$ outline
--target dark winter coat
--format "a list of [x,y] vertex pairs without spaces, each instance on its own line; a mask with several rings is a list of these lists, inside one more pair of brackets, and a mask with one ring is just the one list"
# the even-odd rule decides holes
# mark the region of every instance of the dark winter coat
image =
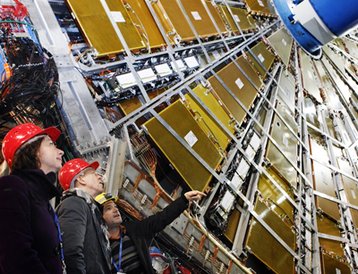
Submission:
[[91,274],[103,274],[110,273],[111,263],[110,256],[110,249],[105,227],[102,221],[101,214],[95,202],[90,195],[79,189],[76,189],[64,192],[63,198],[57,209],[58,214],[63,235],[63,240],[65,256],[65,260],[68,274],[76,273]]
[[168,225],[174,221],[188,206],[188,200],[183,196],[170,204],[160,212],[145,219],[141,221],[132,221],[124,222],[123,225],[126,229],[126,234],[130,237],[134,244],[138,255],[142,265],[145,270],[145,273],[155,273],[152,267],[151,260],[149,252],[149,248],[155,234],[161,231]]
[[58,194],[54,184],[57,176],[53,173],[45,175],[42,170],[35,169],[33,170],[24,170],[14,171],[11,175],[0,178],[0,273],[5,274],[18,274],[28,273],[39,274],[57,274],[62,273],[62,269],[58,251],[59,245],[58,235],[53,216],[53,211],[50,207],[49,200]]

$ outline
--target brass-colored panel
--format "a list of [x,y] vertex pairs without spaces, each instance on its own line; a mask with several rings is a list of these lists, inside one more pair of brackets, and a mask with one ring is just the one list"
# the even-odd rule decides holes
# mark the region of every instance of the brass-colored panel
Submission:
[[237,209],[234,209],[230,215],[228,221],[228,225],[226,230],[225,231],[224,236],[231,242],[233,242],[235,237],[241,214]]
[[[283,216],[288,216],[287,224],[292,225],[294,224],[294,215],[293,217],[294,212],[293,207],[289,201],[282,195],[281,191],[276,188],[273,184],[263,173],[260,177],[258,184],[258,188],[263,198],[272,201],[274,205],[270,208],[278,215]],[[266,170],[270,175],[290,196],[293,200],[294,196],[292,190],[288,183],[271,167]]]
[[[145,43],[142,39],[139,33],[137,28],[133,23],[130,16],[128,11],[125,7],[121,1],[115,0],[106,0],[106,2],[111,12],[121,12],[122,15],[124,19],[124,22],[117,22],[117,26],[118,26],[128,46],[131,50],[137,50],[145,48]],[[99,29],[100,32],[103,29]]]
[[[142,106],[142,104],[139,99],[138,97],[133,97],[133,98],[119,102],[118,105],[118,106],[125,115],[127,115],[134,111],[140,107]],[[165,91],[164,89],[158,89],[158,90],[148,93],[149,98],[152,99],[154,98]]]
[[[276,273],[285,274],[294,273],[294,262],[293,257],[263,226],[254,219],[252,219],[246,240],[246,244],[250,251]],[[295,245],[295,236],[291,229],[274,213],[266,205],[260,201],[257,201],[254,209],[273,230],[293,249]],[[263,243],[265,243],[265,246],[270,248],[263,248]]]
[[289,108],[291,112],[291,113],[295,113],[295,81],[294,77],[291,72],[287,71],[283,72],[285,73],[281,73],[278,86],[279,86],[278,91],[279,96],[282,101],[286,103],[286,104]]
[[266,0],[246,0],[246,3],[248,10],[254,13],[257,13],[266,15],[270,15],[271,13],[271,12],[268,5],[268,1]]
[[[266,152],[266,157],[277,171],[290,183],[292,187],[297,188],[297,172],[293,166],[289,162],[282,154],[284,154],[292,163],[297,164],[297,147],[298,141],[288,128],[279,117],[275,115],[272,123],[270,133],[271,137],[275,140],[282,152],[279,151],[278,148],[269,141]],[[277,112],[281,115],[295,133],[298,131],[298,126],[294,119],[291,115],[289,109],[285,105],[278,101],[276,108]]]
[[342,246],[340,242],[332,240],[320,238],[319,240],[320,246],[325,252],[332,252],[336,254],[338,256],[343,257],[344,255],[344,251]]
[[205,88],[201,85],[199,85],[193,89],[193,91],[205,105],[214,114],[218,120],[219,121],[224,124],[231,133],[235,133],[236,132],[235,128],[235,124],[231,115],[229,111],[224,109],[224,107],[222,103],[219,99],[217,95],[213,93],[214,92],[210,89]]
[[236,61],[239,67],[243,70],[246,75],[252,82],[257,89],[260,89],[263,85],[263,83],[259,76],[258,76],[256,72],[252,67],[250,63],[242,56],[241,56],[237,58]]
[[245,31],[255,29],[254,19],[252,19],[252,17],[248,15],[248,13],[245,9],[230,7],[232,13],[234,17],[234,19],[232,16],[227,6],[223,5],[219,5],[219,6],[227,19],[229,23],[230,27],[235,34],[239,34],[240,33],[238,28],[235,22],[238,23],[239,26],[242,31]]
[[[218,76],[242,104],[248,109],[250,108],[253,102],[257,95],[257,91],[251,84],[247,78],[245,77],[234,63],[230,63],[219,71],[217,73]],[[208,80],[211,84],[213,88],[230,111],[238,122],[241,124],[246,116],[246,112],[240,105],[218,80],[215,76],[211,76]]]
[[350,209],[353,221],[354,224],[357,229],[358,227],[358,210],[352,209]]
[[286,66],[288,66],[292,47],[293,43],[293,39],[290,34],[289,34],[285,28],[281,28],[281,29],[272,34],[268,39],[271,45]]
[[338,221],[339,219],[340,221],[340,216],[339,209],[337,203],[331,201],[323,198],[321,197],[316,196],[316,204],[317,208],[321,209],[323,212],[332,218]]
[[132,19],[132,21],[138,23],[139,29],[142,36],[144,35],[148,41],[151,48],[156,48],[161,47],[166,45],[166,44],[155,21],[154,20],[144,0],[126,0],[127,4],[126,6]]
[[[267,47],[263,42],[260,42],[254,46],[251,50],[251,51],[254,55],[253,57],[251,53],[247,52],[248,58],[252,64],[255,70],[264,78],[266,77],[268,69],[269,70],[270,69],[274,62],[275,56],[269,51]],[[257,61],[258,59],[260,63]]]
[[214,6],[212,2],[213,1],[206,1],[206,4],[211,14],[215,21],[215,22],[219,29],[221,33],[226,34],[228,33],[227,27],[225,25],[229,23],[225,20],[227,20],[224,15],[220,15],[221,11],[218,6]]
[[320,94],[319,85],[317,85],[318,81],[316,74],[313,69],[311,62],[311,57],[310,57],[300,48],[299,47],[299,51],[301,66],[301,73],[303,82],[303,86],[309,94],[313,96],[319,103],[322,103],[323,101]]
[[196,31],[200,37],[209,37],[215,35],[219,34],[218,33],[213,24],[201,1],[202,0],[181,0],[181,2]]
[[341,236],[340,230],[336,222],[333,221],[322,214],[323,215],[318,215],[317,218],[318,231],[321,233],[328,234],[334,236]]
[[175,40],[183,41],[187,41],[194,40],[195,36],[190,27],[184,15],[181,10],[176,1],[168,0],[159,0],[152,3],[153,7],[164,28],[169,39],[173,42],[178,42]]
[[[227,146],[231,140],[231,139],[219,125],[217,124],[216,119],[211,118],[204,108],[196,102],[196,101],[190,94],[186,94],[185,97],[188,104],[187,105],[193,114],[194,117],[202,129],[213,143],[223,152],[226,150]],[[218,113],[226,120],[228,128],[230,125],[230,121],[229,117],[221,107],[215,98],[210,92],[210,97],[205,94],[207,90],[201,85],[199,85],[193,90],[195,94],[199,94],[202,96],[208,97],[206,101],[212,100],[211,104],[216,104],[219,108],[214,111]]]
[[123,49],[123,47],[119,40],[115,31],[112,26],[111,22],[99,0],[92,1],[89,6],[85,0],[67,0],[68,5],[75,16],[77,22],[88,43],[97,50],[99,56],[121,52]]
[[[177,2],[170,0],[160,0],[153,3],[152,4],[158,15],[169,37],[173,42],[176,34],[179,41],[189,41],[195,39],[195,36],[191,29],[189,24],[186,19]],[[200,0],[181,0],[181,3],[195,30],[201,38],[213,36],[218,34],[205,8]],[[208,7],[212,13],[214,19],[219,19],[216,22],[220,30],[226,31],[225,24],[217,13],[212,5],[209,3]]]
[[[314,176],[315,189],[320,192],[324,193],[333,197],[336,198],[335,189],[333,182],[332,173],[331,169],[328,168],[324,166],[317,162],[313,162]],[[318,154],[312,154],[315,155],[320,155],[319,158],[322,155]]]
[[321,265],[322,265],[322,273],[325,274],[338,274],[336,273],[344,274],[348,274],[352,273],[352,272],[348,264],[337,259],[327,254],[321,254],[323,262]]
[[[347,198],[349,202],[350,203],[356,206],[358,206],[358,183],[349,178],[345,176],[341,175],[344,188]],[[352,168],[347,160],[341,158],[337,158],[339,168],[343,171],[348,174],[352,174],[353,177],[353,168]]]
[[[211,173],[184,147],[179,142],[157,119],[153,118],[144,124],[151,138],[165,155],[174,167],[192,189],[204,190],[207,186],[212,177]],[[175,131],[178,135],[187,141],[194,151],[200,155],[207,163],[211,168],[216,169],[221,161],[222,157],[219,152],[206,135],[186,108],[181,101],[177,101],[159,113],[160,115]]]

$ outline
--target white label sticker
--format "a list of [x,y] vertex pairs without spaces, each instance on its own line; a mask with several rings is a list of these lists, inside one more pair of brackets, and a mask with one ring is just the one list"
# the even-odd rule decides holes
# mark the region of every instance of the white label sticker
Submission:
[[112,11],[111,13],[113,20],[117,23],[121,23],[125,22],[125,20],[121,12],[119,11]]
[[244,85],[244,84],[240,78],[237,78],[235,82],[235,84],[239,87],[237,88],[242,89]]
[[199,21],[197,20],[202,20],[201,16],[200,15],[197,11],[192,11],[191,13],[195,21],[196,20]]
[[233,16],[235,21],[238,22],[240,22],[240,19],[238,15],[234,14]]
[[341,274],[341,270],[337,268],[336,269],[336,274]]
[[263,7],[265,6],[261,0],[257,0],[258,4]]
[[282,40],[281,40],[283,45],[286,46],[287,46],[287,43],[285,39],[283,37]]
[[351,191],[353,199],[356,199],[356,194],[354,189],[351,189]]
[[261,53],[258,55],[258,59],[262,62],[264,62],[265,59],[264,58]]
[[189,131],[187,135],[186,134],[184,138],[191,148],[192,147],[193,147],[198,140],[198,139],[192,131]]

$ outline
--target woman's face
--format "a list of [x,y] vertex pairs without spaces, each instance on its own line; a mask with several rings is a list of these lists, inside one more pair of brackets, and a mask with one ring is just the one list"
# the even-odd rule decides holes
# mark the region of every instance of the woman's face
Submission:
[[40,169],[44,171],[45,175],[46,174],[50,172],[57,172],[62,166],[62,155],[64,154],[62,150],[58,149],[55,144],[51,139],[50,137],[46,135],[43,139],[42,141],[37,155],[40,162]]

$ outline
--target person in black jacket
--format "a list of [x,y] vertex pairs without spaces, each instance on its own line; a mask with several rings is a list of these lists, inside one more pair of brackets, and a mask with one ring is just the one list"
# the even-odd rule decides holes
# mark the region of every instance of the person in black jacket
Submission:
[[59,172],[59,181],[64,190],[63,196],[57,210],[63,236],[65,260],[68,274],[76,273],[77,274],[104,274],[111,273],[110,247],[107,236],[107,229],[101,218],[101,213],[94,198],[104,190],[104,185],[101,175],[97,174],[95,170],[99,167],[99,162],[88,163],[81,159],[77,158],[66,162]]
[[155,234],[159,232],[176,219],[188,206],[191,201],[199,201],[205,194],[198,191],[189,191],[170,204],[160,212],[145,219],[140,221],[133,221],[123,222],[119,211],[113,197],[109,194],[102,193],[96,197],[96,201],[101,205],[103,219],[107,225],[111,243],[112,255],[112,273],[141,274],[154,274],[155,272],[152,267],[149,252],[149,247]]
[[61,133],[56,127],[44,129],[30,123],[16,126],[8,132],[3,140],[2,147],[3,156],[11,171],[10,175],[0,177],[0,274],[21,274],[25,273],[42,274],[58,274],[63,273],[61,258],[61,236],[58,222],[53,209],[49,202],[54,196],[59,195],[55,186],[56,178],[56,172],[61,168],[63,151],[57,148],[54,143]]

